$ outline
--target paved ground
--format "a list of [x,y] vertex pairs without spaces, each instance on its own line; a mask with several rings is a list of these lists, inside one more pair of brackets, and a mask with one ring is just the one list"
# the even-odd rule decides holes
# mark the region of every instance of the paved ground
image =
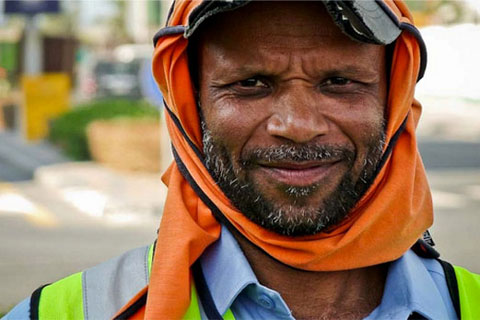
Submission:
[[478,230],[480,225],[480,169],[466,169],[462,170],[432,170],[427,172],[430,184],[432,189],[435,217],[434,225],[431,229],[432,237],[436,243],[436,247],[444,259],[453,262],[458,265],[466,267],[472,271],[480,274],[480,252],[478,246],[480,242],[480,234]]
[[60,223],[53,226],[22,216],[2,217],[0,228],[1,237],[0,244],[0,250],[2,258],[0,264],[0,279],[1,283],[0,298],[0,310],[7,310],[22,299],[30,295],[34,289],[43,284],[50,283],[63,277],[99,263],[119,254],[131,248],[151,243],[154,239],[157,220],[151,223],[132,226],[117,226],[105,223],[101,221],[84,223],[77,221],[73,224],[66,224]]
[[480,142],[460,141],[441,141],[429,139],[423,139],[419,141],[419,149],[422,155],[422,159],[429,170],[445,170],[458,168],[463,169],[469,168],[474,169],[480,169]]
[[27,142],[18,134],[14,132],[5,131],[0,133],[0,181],[22,181],[32,179],[34,172],[37,167],[56,163],[61,163],[69,160],[59,152],[55,147],[44,141],[38,142]]
[[[121,196],[126,189],[125,180],[116,178],[117,193],[108,192],[108,188],[99,188],[88,190],[81,188],[81,181],[77,181],[77,187],[73,189],[71,184],[66,184],[61,188],[54,188],[44,182],[32,181],[0,186],[0,250],[1,254],[0,265],[0,311],[9,308],[31,293],[37,287],[104,261],[129,249],[148,244],[154,241],[160,218],[158,210],[153,206],[140,206],[134,201],[120,201],[114,196]],[[162,198],[162,194],[158,192],[158,197]]]

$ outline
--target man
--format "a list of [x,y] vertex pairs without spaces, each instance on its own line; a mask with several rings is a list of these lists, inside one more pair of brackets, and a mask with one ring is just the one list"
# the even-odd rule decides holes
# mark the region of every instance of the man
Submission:
[[[431,198],[423,167],[416,147],[415,128],[419,118],[420,106],[413,98],[415,83],[422,76],[426,58],[422,42],[403,3],[368,1],[344,2],[257,2],[219,1],[215,2],[179,2],[174,4],[167,27],[157,35],[153,72],[166,100],[167,120],[175,161],[163,177],[169,190],[156,246],[135,250],[123,256],[35,291],[29,302],[31,318],[119,318],[175,319],[180,318],[297,319],[444,319],[478,317],[479,277],[435,259],[439,255],[420,237],[432,223]],[[19,306],[10,317],[26,309]]]

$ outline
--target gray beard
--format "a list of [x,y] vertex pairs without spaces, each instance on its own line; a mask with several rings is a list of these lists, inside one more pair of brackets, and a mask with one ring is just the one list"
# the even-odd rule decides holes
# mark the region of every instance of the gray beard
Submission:
[[[242,156],[238,161],[237,170],[233,165],[233,161],[224,146],[215,141],[205,122],[202,121],[205,166],[220,188],[238,210],[249,219],[255,223],[269,230],[282,235],[293,236],[313,235],[326,230],[336,225],[343,220],[372,184],[375,177],[377,168],[380,162],[385,141],[384,128],[380,129],[378,135],[372,137],[368,145],[368,153],[359,177],[355,180],[351,172],[355,158],[355,151],[341,146],[317,145],[299,145],[289,144],[252,150]],[[318,159],[332,159],[345,161],[349,168],[334,191],[329,194],[316,208],[306,207],[305,202],[317,189],[322,187],[321,183],[303,187],[290,186],[286,185],[279,188],[288,195],[291,200],[290,204],[283,204],[275,203],[265,197],[252,180],[248,173],[259,160],[266,161],[307,161]]]

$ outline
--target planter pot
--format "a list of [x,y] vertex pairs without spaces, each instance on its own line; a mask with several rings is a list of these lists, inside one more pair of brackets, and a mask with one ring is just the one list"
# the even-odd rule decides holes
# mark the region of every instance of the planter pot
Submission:
[[105,165],[117,169],[131,171],[160,172],[160,124],[159,120],[151,119],[123,119],[121,120],[101,120],[92,122],[87,128],[87,136],[90,152],[92,159]]

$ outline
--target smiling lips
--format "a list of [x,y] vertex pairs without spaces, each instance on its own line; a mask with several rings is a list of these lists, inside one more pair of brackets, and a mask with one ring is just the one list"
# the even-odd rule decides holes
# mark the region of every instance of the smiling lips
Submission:
[[265,173],[273,179],[281,183],[286,185],[302,187],[303,186],[308,186],[316,183],[323,179],[334,171],[334,169],[342,161],[336,160],[338,161],[320,162],[316,161],[312,162],[264,163],[260,164],[260,170]]

